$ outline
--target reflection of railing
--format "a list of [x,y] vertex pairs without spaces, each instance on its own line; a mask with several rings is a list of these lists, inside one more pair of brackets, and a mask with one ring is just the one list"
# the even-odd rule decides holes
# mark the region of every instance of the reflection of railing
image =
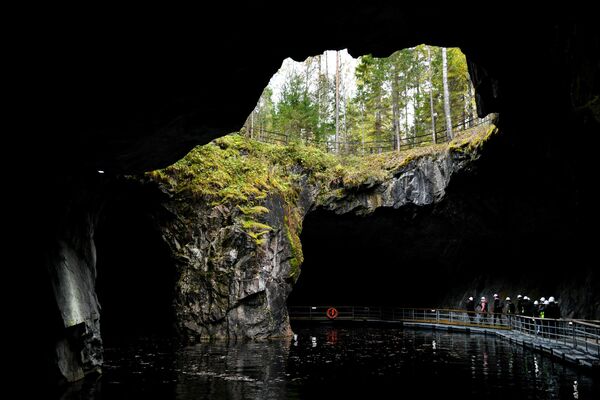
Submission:
[[[563,319],[534,318],[529,316],[471,312],[464,310],[442,309],[381,307],[351,306],[336,306],[338,313],[335,321],[394,322],[400,322],[445,325],[491,329],[499,331],[509,331],[527,336],[544,342],[567,346],[595,356],[600,357],[600,324],[575,320]],[[327,314],[328,306],[292,306],[288,308],[290,320],[303,321],[326,321],[331,319]]]
[[[396,138],[384,141],[341,141],[337,142],[331,139],[321,140],[317,140],[311,132],[280,132],[244,126],[240,132],[246,136],[258,141],[278,145],[286,145],[297,142],[316,147],[329,152],[335,152],[343,155],[354,154],[374,154],[395,151],[400,151],[409,149],[434,143],[434,136],[430,133],[412,136]],[[464,121],[454,126],[453,129],[456,135],[481,125],[489,124],[495,118],[495,114],[490,114],[483,119],[478,118]],[[444,143],[449,141],[445,128],[435,132],[435,143]]]

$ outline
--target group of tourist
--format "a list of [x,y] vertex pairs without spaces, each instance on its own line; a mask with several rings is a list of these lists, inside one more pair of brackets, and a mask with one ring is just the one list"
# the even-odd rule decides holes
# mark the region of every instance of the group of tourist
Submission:
[[511,297],[506,297],[503,303],[498,294],[494,294],[493,299],[492,310],[490,310],[486,297],[482,297],[478,303],[475,304],[474,297],[469,297],[466,302],[466,310],[471,321],[476,314],[487,314],[491,312],[493,315],[493,323],[495,324],[497,320],[500,320],[502,315],[520,315],[539,318],[559,319],[561,316],[560,308],[553,295],[548,298],[542,297],[538,300],[533,301],[527,296],[517,295],[516,304],[512,302]]

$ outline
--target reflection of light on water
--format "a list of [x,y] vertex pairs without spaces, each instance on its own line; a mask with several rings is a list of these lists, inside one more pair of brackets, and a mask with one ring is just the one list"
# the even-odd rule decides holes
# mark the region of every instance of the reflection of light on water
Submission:
[[312,346],[313,348],[317,346],[317,342],[316,337],[312,336],[311,337]]
[[483,373],[486,377],[488,374],[488,356],[487,352],[484,352],[483,355]]
[[538,357],[534,356],[534,370],[536,377],[539,376],[539,368],[537,360],[537,358]]
[[576,379],[573,384],[573,397],[574,399],[578,399],[579,398],[578,387],[578,382]]
[[338,339],[338,332],[336,329],[332,329],[332,330],[327,331],[326,339],[328,344],[332,344],[334,345],[337,343]]
[[436,350],[436,345],[437,345],[435,340],[432,341],[432,346],[433,350]]

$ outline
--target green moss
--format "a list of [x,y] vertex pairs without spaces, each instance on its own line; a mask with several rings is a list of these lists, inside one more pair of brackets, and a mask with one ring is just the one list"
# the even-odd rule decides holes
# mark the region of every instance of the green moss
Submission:
[[245,215],[259,215],[266,214],[270,212],[269,209],[263,206],[245,206],[237,205],[238,209]]
[[292,256],[290,260],[290,272],[289,277],[296,281],[300,274],[300,268],[304,260],[303,255],[302,247],[300,239],[300,235],[302,228],[302,219],[296,207],[287,207],[285,211],[284,221],[284,225],[286,237],[290,245]]
[[484,125],[463,132],[463,133],[452,140],[448,145],[449,152],[457,152],[465,154],[477,154],[481,148],[498,130],[494,125],[490,126]]

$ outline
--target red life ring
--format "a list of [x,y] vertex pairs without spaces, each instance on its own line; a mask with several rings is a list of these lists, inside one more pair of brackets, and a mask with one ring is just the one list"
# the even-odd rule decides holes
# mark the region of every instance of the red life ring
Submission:
[[337,309],[333,307],[331,307],[327,309],[326,314],[327,317],[332,320],[338,317],[339,313]]

